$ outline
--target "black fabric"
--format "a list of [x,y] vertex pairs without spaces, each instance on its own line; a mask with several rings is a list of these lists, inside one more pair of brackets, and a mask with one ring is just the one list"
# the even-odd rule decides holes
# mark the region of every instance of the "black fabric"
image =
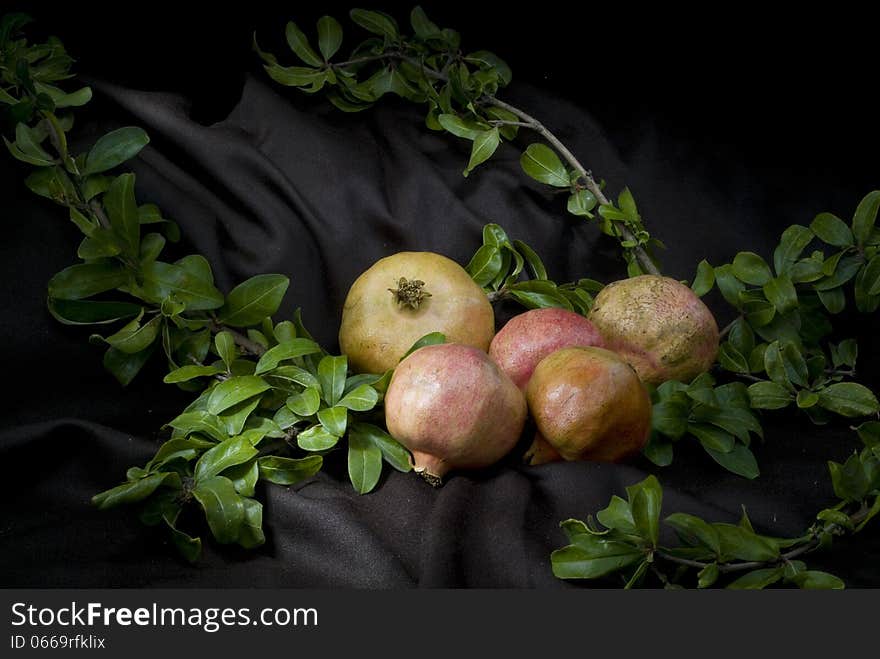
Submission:
[[[549,570],[549,554],[566,541],[557,524],[568,517],[585,518],[648,473],[657,473],[665,487],[664,514],[682,510],[716,521],[736,521],[745,507],[759,531],[797,535],[833,497],[825,460],[843,460],[858,444],[844,422],[822,429],[789,415],[765,415],[766,442],[756,448],[763,475],[753,482],[722,471],[695,445],[679,445],[673,466],[658,470],[642,459],[622,466],[570,462],[530,468],[517,464],[517,453],[488,471],[456,474],[435,490],[412,474],[386,473],[375,493],[358,497],[346,480],[344,455],[331,455],[324,473],[297,487],[260,486],[268,543],[252,553],[207,542],[204,558],[193,568],[178,560],[162,533],[141,526],[130,510],[99,512],[89,505],[90,496],[123,480],[126,467],[147,461],[158,445],[157,431],[189,402],[189,395],[161,382],[161,364],[152,364],[125,390],[102,369],[99,349],[87,343],[87,331],[58,325],[44,308],[46,281],[73,261],[78,235],[59,208],[31,196],[20,181],[28,170],[5,156],[0,162],[4,198],[0,337],[5,363],[0,444],[0,586],[190,586],[378,588],[447,587],[565,588],[587,585],[556,580]],[[340,309],[350,282],[376,259],[401,249],[437,250],[464,264],[479,244],[482,224],[493,220],[543,254],[552,278],[562,281],[587,276],[606,281],[624,276],[615,246],[564,212],[564,200],[522,176],[515,147],[504,145],[490,163],[464,179],[469,144],[425,129],[420,108],[391,99],[360,115],[341,114],[324,101],[273,85],[255,66],[247,49],[252,26],[281,31],[275,15],[221,16],[213,36],[196,30],[196,21],[172,27],[154,18],[130,39],[105,31],[119,56],[107,58],[93,40],[114,16],[96,24],[46,12],[42,17],[77,55],[97,94],[70,137],[81,148],[112,127],[144,126],[153,141],[134,163],[139,200],[155,202],[182,228],[183,239],[169,254],[201,253],[210,260],[221,290],[257,273],[280,272],[292,279],[278,319],[301,307],[306,324],[328,349],[335,350]],[[609,36],[576,42],[577,25],[522,15],[507,32],[488,32],[485,42],[510,60],[517,78],[503,98],[537,115],[615,191],[629,184],[652,231],[670,247],[662,256],[666,274],[689,280],[702,257],[719,264],[745,248],[766,254],[784,227],[828,210],[848,219],[862,195],[880,184],[875,159],[878,131],[857,88],[869,80],[861,59],[839,49],[817,69],[807,47],[773,60],[761,35],[748,47],[693,34],[666,22],[657,33],[641,22],[633,35],[643,55],[636,63],[598,57],[613,45]],[[877,587],[880,534],[876,526],[809,561],[842,576],[850,586]],[[877,387],[876,321],[844,315],[840,335],[861,339],[861,380]],[[478,46],[492,14],[447,11],[445,16]],[[806,85],[833,68],[835,94]],[[714,293],[707,299],[724,325],[730,313]],[[134,54],[151,36],[156,57]],[[236,40],[223,54],[222,39]],[[209,45],[219,52],[212,68]]]

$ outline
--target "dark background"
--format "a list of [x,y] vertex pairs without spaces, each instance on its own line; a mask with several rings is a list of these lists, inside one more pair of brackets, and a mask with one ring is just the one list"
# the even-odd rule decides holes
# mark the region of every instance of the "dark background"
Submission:
[[[286,271],[295,279],[288,296],[304,307],[307,324],[332,350],[340,304],[353,275],[391,248],[420,245],[466,260],[475,248],[480,221],[498,221],[541,251],[559,280],[589,275],[606,281],[624,274],[613,247],[561,214],[560,203],[522,181],[512,150],[465,183],[459,177],[468,150],[449,137],[426,136],[417,109],[389,98],[363,116],[343,116],[321,101],[268,83],[251,48],[252,32],[287,65],[296,62],[284,45],[283,24],[292,18],[309,32],[318,16],[331,12],[353,34],[344,3],[190,10],[169,3],[18,5],[36,18],[35,33],[59,35],[97,91],[75,130],[83,142],[120,123],[142,123],[154,139],[146,162],[135,164],[142,201],[159,200],[185,230],[181,250],[217,244],[210,257],[223,287],[262,271]],[[76,233],[49,204],[33,198],[20,182],[27,169],[2,157],[0,183],[4,192],[0,337],[7,369],[0,456],[12,473],[0,484],[0,584],[31,586],[188,585],[379,587],[466,586],[558,587],[546,569],[546,554],[563,543],[556,524],[567,516],[586,517],[652,468],[643,461],[622,467],[568,463],[529,470],[508,463],[486,473],[456,476],[438,492],[395,472],[369,497],[353,496],[337,463],[295,497],[281,487],[264,491],[269,544],[254,555],[210,547],[198,569],[181,565],[160,535],[145,529],[125,511],[98,514],[87,505],[89,496],[122,480],[125,468],[150,457],[158,428],[187,404],[189,396],[163,384],[156,364],[124,391],[101,369],[100,350],[87,344],[87,332],[59,326],[44,310],[45,281],[73,261]],[[542,3],[527,9],[479,2],[467,7],[423,3],[434,22],[460,30],[465,48],[494,50],[511,64],[515,82],[505,94],[557,131],[614,191],[629,184],[652,233],[666,242],[665,273],[689,279],[701,257],[720,264],[746,248],[768,255],[782,228],[828,210],[848,220],[860,198],[880,183],[877,155],[880,139],[874,98],[876,53],[866,16],[799,13],[772,17],[745,5],[684,12]],[[857,445],[843,423],[827,430],[773,415],[766,420],[768,440],[758,453],[763,474],[754,484],[722,472],[694,447],[678,449],[675,466],[658,473],[667,488],[665,513],[683,509],[719,521],[737,518],[742,503],[766,532],[798,533],[831,498],[824,460],[843,460]],[[288,208],[292,225],[312,213],[328,227],[314,243],[297,247],[294,233],[269,250],[237,215],[260,214],[268,202],[255,192],[244,211],[228,204],[221,187],[250,177],[245,165],[202,147],[193,125],[210,126],[232,115],[267,138],[264,148],[307,199]],[[316,153],[316,161],[350,177],[365,202],[389,203],[410,218],[389,233],[386,226],[349,236],[360,211],[333,215],[334,194],[316,195],[326,206],[308,206],[323,178],[304,165]],[[876,530],[815,560],[854,586],[878,586]],[[224,227],[239,227],[214,242],[214,216],[186,215],[186,193],[174,188],[176,167],[196,178],[197,191],[220,197]],[[841,336],[858,336],[862,349],[861,380],[877,387],[876,323],[845,314],[839,321]],[[396,178],[382,193],[348,161],[367,162],[373,142],[387,147],[377,159],[413,176]],[[430,224],[431,199],[452,190],[461,199],[462,226]],[[160,121],[179,98],[187,120],[177,132]],[[405,25],[409,3],[378,4]],[[715,296],[708,299],[724,325],[726,312]],[[322,254],[314,272],[306,268],[310,251]],[[284,126],[303,132],[288,144]]]

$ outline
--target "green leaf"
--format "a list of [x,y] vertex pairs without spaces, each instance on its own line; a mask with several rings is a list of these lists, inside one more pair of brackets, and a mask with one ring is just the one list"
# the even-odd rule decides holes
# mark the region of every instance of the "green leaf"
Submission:
[[814,392],[804,389],[798,392],[796,399],[797,406],[801,409],[808,409],[816,405],[819,401],[819,396]]
[[507,63],[495,54],[488,51],[483,50],[470,53],[464,56],[464,60],[469,63],[476,64],[482,71],[491,71],[497,74],[499,83],[503,86],[508,85],[512,78],[512,73]]
[[702,589],[710,587],[715,583],[720,575],[720,572],[717,563],[710,563],[700,570],[698,574],[698,588]]
[[793,264],[789,270],[791,278],[794,283],[802,283],[813,282],[819,279],[823,276],[823,269],[824,263],[823,259],[810,257],[810,258],[800,260]]
[[464,172],[464,176],[468,176],[472,170],[490,158],[495,152],[500,144],[500,133],[496,126],[491,129],[479,132],[474,138],[469,162]]
[[348,416],[348,412],[346,408],[338,406],[320,409],[317,414],[318,420],[327,432],[338,437],[342,437],[345,433],[347,425]]
[[722,344],[717,357],[718,361],[723,368],[734,373],[750,373],[748,361],[745,356],[741,353],[729,341]]
[[719,534],[721,546],[721,555],[726,559],[737,559],[747,561],[769,561],[776,560],[779,556],[779,547],[769,540],[757,535],[739,526],[723,523],[712,524]]
[[[642,532],[637,528],[632,509],[631,504],[617,495],[613,495],[607,507],[597,512],[596,517],[601,524],[607,528],[616,530],[628,535],[637,535]],[[642,521],[644,521],[644,505],[642,505],[640,512],[642,512]]]
[[732,264],[733,273],[740,281],[757,286],[762,286],[768,282],[772,276],[770,269],[762,257],[752,252],[740,252],[735,257]]
[[244,517],[237,542],[241,546],[246,549],[250,549],[260,546],[265,543],[265,537],[262,527],[262,515],[263,507],[261,503],[251,498],[242,498],[242,502],[244,509]]
[[836,216],[830,213],[819,213],[811,223],[810,228],[816,236],[826,243],[838,247],[847,247],[852,245],[854,241],[853,233],[850,228],[845,222]]
[[233,335],[227,331],[222,331],[217,333],[214,339],[214,343],[217,353],[225,365],[227,372],[231,372],[232,366],[238,356],[238,352]]
[[561,579],[593,579],[618,571],[641,560],[644,555],[640,549],[627,543],[603,539],[596,536],[584,535],[579,537],[579,544],[571,545],[555,551],[551,553],[551,565],[554,576]]
[[347,358],[345,355],[339,356],[333,356],[329,355],[322,358],[318,365],[318,378],[321,385],[322,398],[331,406],[336,405],[342,396],[345,386],[347,371]]
[[105,353],[103,360],[103,365],[117,380],[123,386],[127,386],[136,376],[142,369],[152,354],[152,349],[150,348],[141,352],[131,354],[123,352],[111,347]]
[[756,409],[769,409],[767,410],[780,409],[786,407],[795,399],[793,395],[786,387],[774,382],[758,382],[749,386],[748,390],[751,406]]
[[678,439],[684,435],[687,430],[687,426],[690,409],[689,405],[680,401],[674,400],[669,400],[656,403],[652,406],[652,428],[663,435],[674,439]]
[[743,317],[738,317],[732,324],[728,336],[728,342],[740,353],[744,356],[750,356],[755,347],[755,338],[754,333]]
[[106,337],[105,341],[119,351],[129,354],[141,352],[154,342],[158,335],[163,318],[159,314],[142,326],[137,318],[127,324],[117,332],[110,336]]
[[649,541],[652,546],[656,546],[659,540],[659,518],[662,502],[662,488],[655,476],[651,475],[644,480],[637,484],[626,488],[631,508],[633,521],[640,535]]
[[707,260],[703,260],[698,264],[696,276],[691,286],[691,288],[697,296],[702,297],[711,290],[714,285],[715,279],[715,275],[714,270]]
[[861,273],[861,285],[869,296],[880,295],[880,254],[870,259],[864,267]]
[[841,258],[833,274],[821,280],[814,284],[814,289],[818,291],[827,290],[837,288],[851,280],[859,271],[863,263],[862,257],[858,255],[854,255]]
[[730,452],[735,447],[735,439],[733,435],[715,426],[707,424],[691,423],[688,426],[688,432],[696,437],[707,451],[711,450],[723,453]]
[[783,314],[797,307],[798,303],[797,293],[790,278],[784,274],[778,277],[770,279],[763,287],[763,291],[768,301],[774,305],[778,313]]
[[258,465],[256,459],[252,459],[229,468],[224,471],[224,476],[231,480],[236,491],[241,495],[245,497],[249,497],[254,495],[255,488],[259,475]]
[[844,292],[842,288],[835,288],[835,289],[815,291],[824,307],[832,314],[837,314],[843,311],[845,307],[846,300]]
[[149,475],[137,481],[125,483],[95,495],[91,500],[92,504],[103,510],[111,508],[119,505],[135,503],[145,499],[155,492],[158,487],[166,483],[176,487],[180,486],[179,476],[175,473],[163,472]]
[[789,372],[783,359],[782,352],[778,341],[775,341],[768,345],[764,353],[764,369],[772,381],[789,389],[792,389]]
[[873,231],[880,206],[880,191],[872,191],[865,196],[860,202],[854,214],[852,225],[852,231],[859,247],[862,247],[869,239]]
[[747,392],[742,406],[729,400],[718,400],[719,406],[715,408],[711,408],[704,406],[695,409],[692,415],[692,420],[713,424],[738,438],[746,445],[749,441],[749,433],[753,433],[759,436],[763,435],[763,430],[754,415],[748,407],[749,403]]
[[291,340],[280,343],[263,354],[257,364],[255,372],[257,375],[266,373],[275,369],[283,361],[289,360],[308,355],[320,353],[322,349],[313,340],[302,338],[296,338]]
[[398,471],[406,473],[412,470],[412,461],[410,453],[400,443],[395,440],[386,432],[375,425],[359,422],[351,425],[349,429],[349,442],[356,434],[360,439],[369,441],[379,448],[385,461]]
[[482,287],[486,287],[497,277],[502,266],[502,256],[501,251],[497,246],[484,244],[476,252],[466,267],[467,271],[478,285]]
[[649,441],[642,451],[643,455],[654,464],[661,467],[668,466],[672,463],[674,455],[673,447],[671,442],[664,440],[662,436],[655,432],[651,434]]
[[414,33],[422,40],[435,39],[441,37],[441,31],[439,27],[429,19],[424,11],[420,6],[415,6],[410,13],[410,20]]
[[114,233],[122,239],[126,249],[126,253],[134,257],[139,256],[140,224],[134,190],[135,179],[134,174],[128,173],[115,177],[103,199]]
[[260,478],[275,484],[287,486],[296,484],[314,476],[322,469],[323,457],[319,455],[313,455],[298,459],[275,456],[267,456],[258,458],[257,462],[259,466]]
[[317,413],[321,402],[319,389],[311,386],[298,393],[289,397],[286,402],[286,407],[296,414],[301,417],[308,417]]
[[861,501],[866,495],[871,485],[866,474],[864,465],[858,454],[852,454],[843,465],[829,460],[828,465],[834,492],[837,497],[846,501]]
[[717,556],[721,554],[721,543],[720,536],[716,528],[699,517],[684,513],[674,513],[666,518],[665,522],[674,529],[683,542],[693,546],[701,546],[707,548]]
[[745,290],[745,286],[736,277],[732,266],[728,264],[724,264],[715,268],[715,281],[718,288],[722,295],[728,303],[739,309],[741,305],[739,294]]
[[238,538],[245,518],[243,499],[235,490],[231,480],[221,476],[216,476],[198,483],[192,491],[193,496],[201,505],[205,513],[208,524],[215,539],[222,544],[234,543]]
[[323,61],[315,52],[309,44],[306,36],[293,21],[287,22],[285,33],[288,45],[295,54],[304,62],[308,65],[315,67],[319,67],[323,65]]
[[80,300],[110,290],[124,286],[128,283],[129,274],[121,263],[107,260],[98,262],[74,265],[64,269],[52,277],[48,284],[48,292],[50,297],[59,300]]
[[776,567],[774,568],[764,568],[755,570],[748,572],[729,584],[726,588],[736,590],[757,590],[762,589],[777,582],[782,579],[784,572],[784,567]]
[[263,318],[276,314],[290,281],[285,275],[271,274],[261,274],[253,277],[238,285],[228,294],[225,304],[218,314],[221,323],[235,327],[243,327],[258,324]]
[[223,295],[208,280],[195,276],[182,265],[165,263],[161,261],[155,261],[143,267],[142,271],[143,279],[143,285],[142,290],[150,301],[160,303],[170,296],[174,296],[178,301],[184,303],[189,311],[217,309],[223,305]]
[[55,319],[65,325],[83,325],[106,324],[140,314],[143,309],[140,305],[123,302],[95,301],[87,300],[67,300],[55,299],[50,297],[47,301],[48,309]]
[[99,138],[87,155],[84,168],[82,172],[84,176],[109,170],[136,156],[150,141],[145,131],[136,127],[124,127],[108,133]]
[[241,437],[233,437],[223,441],[203,454],[195,466],[194,477],[197,483],[217,476],[230,467],[248,462],[258,454],[258,450],[248,441]]
[[338,403],[339,406],[353,411],[360,412],[368,411],[374,408],[378,402],[379,396],[378,392],[371,386],[364,384],[355,389],[342,397]]
[[557,307],[572,310],[572,305],[557,289],[556,285],[552,281],[536,280],[529,280],[508,286],[508,292],[510,296],[528,308],[538,308]]
[[520,160],[521,165],[526,174],[538,181],[555,187],[568,188],[570,184],[568,173],[558,156],[550,147],[540,143],[533,143],[527,147]]
[[329,449],[337,444],[339,437],[328,432],[320,425],[314,425],[304,431],[299,433],[297,437],[297,443],[300,448],[307,451],[321,451]]
[[437,118],[442,128],[454,135],[463,139],[474,140],[483,129],[472,122],[466,121],[457,115],[444,113],[439,115]]
[[220,442],[226,440],[228,436],[227,429],[223,423],[218,417],[203,410],[194,410],[183,413],[167,424],[167,425],[187,435],[197,432],[202,433]]
[[783,232],[779,245],[773,253],[774,267],[777,275],[790,274],[792,267],[800,255],[814,237],[813,231],[801,225],[792,225]]
[[749,479],[756,479],[760,474],[760,470],[753,453],[748,447],[740,443],[736,443],[730,451],[720,451],[704,446],[708,454],[722,467],[731,472]]
[[273,65],[264,67],[270,77],[280,84],[287,86],[305,87],[310,85],[315,87],[314,92],[322,87],[327,78],[327,71],[298,66],[284,67]]
[[156,260],[166,245],[166,241],[165,237],[158,233],[148,233],[143,238],[140,245],[139,261],[143,264],[151,262]]
[[419,349],[423,347],[442,344],[446,342],[446,338],[444,334],[440,332],[432,332],[421,337],[409,348],[401,360]]
[[374,34],[385,37],[392,40],[398,38],[399,34],[397,26],[392,18],[380,12],[361,9],[352,9],[350,12],[351,19],[357,24],[366,30]]
[[198,559],[201,553],[202,548],[201,539],[198,537],[193,537],[184,532],[179,530],[167,517],[163,518],[170,532],[173,544],[180,554],[190,563],[195,563]]
[[796,573],[790,580],[802,589],[829,589],[840,590],[845,588],[845,583],[837,577],[829,573],[813,570],[807,570]]
[[880,445],[880,422],[876,421],[869,421],[863,423],[856,428],[856,430],[860,438],[867,448],[872,448]]
[[515,239],[513,242],[514,247],[524,258],[534,278],[538,280],[547,280],[548,278],[546,269],[542,261],[536,252],[524,242]]
[[325,60],[330,60],[339,49],[343,39],[343,31],[339,22],[334,18],[330,16],[323,16],[317,20],[317,26],[319,42],[318,41],[319,49]]
[[819,406],[828,410],[847,417],[853,417],[866,416],[880,412],[880,404],[871,390],[860,384],[852,382],[842,382],[832,384],[819,392]]
[[361,433],[353,433],[349,435],[348,464],[349,477],[353,487],[360,495],[371,491],[377,485],[382,469],[382,451],[368,437]]
[[782,361],[788,380],[799,386],[804,387],[808,386],[809,373],[807,364],[800,350],[792,343],[786,343],[781,348],[780,353]]
[[38,157],[31,155],[20,148],[16,142],[10,142],[6,137],[2,137],[11,155],[17,159],[28,164],[40,167],[51,166],[57,163],[54,158],[48,157]]
[[597,204],[597,199],[593,193],[588,190],[582,189],[570,195],[567,204],[567,211],[572,214],[577,216],[592,217],[592,212]]
[[147,470],[153,471],[169,462],[176,460],[183,460],[188,462],[196,458],[205,450],[214,446],[213,442],[195,437],[190,438],[179,438],[171,439],[162,444],[162,445],[146,466]]
[[263,379],[254,375],[233,377],[218,384],[213,388],[207,402],[207,411],[212,414],[219,414],[233,406],[268,390],[271,386]]

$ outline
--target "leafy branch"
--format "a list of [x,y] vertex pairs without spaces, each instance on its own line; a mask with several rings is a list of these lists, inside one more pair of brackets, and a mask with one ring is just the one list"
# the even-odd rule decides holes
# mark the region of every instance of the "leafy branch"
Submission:
[[410,454],[385,432],[378,409],[391,374],[348,375],[347,357],[327,354],[305,329],[298,309],[291,320],[273,321],[289,285],[288,277],[265,273],[246,280],[224,295],[215,285],[210,263],[199,254],[186,255],[172,262],[161,260],[167,242],[179,240],[179,228],[154,205],[137,203],[134,174],[117,170],[150,143],[147,134],[138,127],[120,128],[101,137],[85,153],[73,154],[68,147],[67,133],[74,123],[69,108],[82,106],[92,98],[88,87],[67,93],[58,84],[71,77],[71,59],[57,39],[30,45],[20,32],[30,19],[13,13],[0,21],[0,103],[14,124],[14,139],[3,138],[12,156],[36,169],[25,180],[31,190],[63,207],[83,237],[76,254],[81,260],[53,276],[48,285],[47,308],[60,323],[78,326],[117,326],[108,335],[92,334],[90,341],[106,347],[103,363],[122,385],[128,385],[156,353],[164,356],[169,371],[163,381],[200,395],[164,428],[171,434],[145,466],[128,469],[126,482],[94,497],[93,502],[102,509],[125,504],[139,504],[143,523],[166,526],[176,547],[192,562],[201,551],[201,539],[179,525],[188,506],[200,507],[211,535],[221,544],[235,543],[248,548],[263,544],[262,506],[254,497],[258,481],[292,486],[320,471],[324,456],[346,444],[350,481],[358,493],[370,492],[378,483],[384,463],[404,472],[411,468]]
[[629,189],[622,192],[614,204],[603,192],[603,186],[560,139],[535,117],[496,96],[512,79],[511,69],[501,58],[486,50],[463,52],[459,32],[433,24],[421,7],[415,7],[409,16],[412,34],[403,33],[393,17],[378,11],[354,9],[349,13],[352,21],[372,35],[355,46],[346,60],[333,61],[343,43],[343,28],[337,20],[327,15],[317,20],[318,52],[314,49],[306,35],[294,21],[286,25],[287,44],[305,66],[282,66],[275,55],[262,51],[254,37],[254,46],[271,78],[282,85],[295,87],[310,94],[325,90],[331,103],[347,113],[365,110],[386,94],[393,94],[416,103],[427,105],[426,126],[433,131],[445,131],[472,142],[471,156],[463,174],[467,177],[474,169],[491,158],[503,140],[515,140],[521,127],[534,131],[547,142],[528,144],[519,161],[528,176],[555,189],[568,189],[568,213],[596,220],[596,207],[602,232],[619,240],[631,274],[660,273],[649,250],[661,244],[648,234]]
[[819,550],[828,549],[835,538],[860,532],[880,510],[880,424],[873,422],[858,431],[864,442],[863,451],[852,455],[843,465],[830,460],[829,469],[838,503],[819,512],[814,523],[800,537],[779,538],[756,533],[745,511],[738,524],[711,522],[690,514],[675,513],[665,518],[664,523],[674,530],[682,544],[674,547],[660,545],[660,518],[662,503],[662,487],[654,475],[626,488],[627,500],[614,495],[608,506],[586,522],[570,519],[561,524],[570,544],[551,553],[551,563],[554,574],[561,579],[596,579],[615,575],[626,588],[644,585],[653,580],[667,588],[695,586],[702,588],[722,584],[731,589],[761,589],[780,582],[808,589],[844,588],[844,584],[837,576],[809,568],[800,558]]

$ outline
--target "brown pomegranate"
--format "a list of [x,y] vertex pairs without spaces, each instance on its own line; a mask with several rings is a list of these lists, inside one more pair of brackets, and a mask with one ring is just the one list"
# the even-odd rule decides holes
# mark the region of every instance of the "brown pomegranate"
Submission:
[[378,261],[357,278],[351,287],[345,300],[339,334],[340,349],[348,356],[350,366],[354,372],[381,373],[395,367],[406,352],[420,337],[433,332],[443,332],[448,342],[469,345],[486,352],[495,330],[493,309],[485,293],[458,263],[442,255],[430,252],[399,252]]
[[560,308],[545,308],[526,311],[511,318],[494,337],[489,348],[489,354],[499,366],[521,389],[525,388],[536,366],[544,357],[561,348],[579,346],[604,346],[603,338],[592,322],[580,314]]
[[448,343],[420,348],[401,361],[395,370],[385,396],[385,419],[389,433],[412,453],[415,470],[436,486],[450,469],[474,469],[489,466],[502,458],[515,446],[521,434],[527,414],[525,396],[484,352],[470,346]]
[[716,321],[710,310],[690,288],[674,279],[657,275],[643,275],[610,283],[597,295],[589,317],[605,339],[606,347],[620,354],[632,365],[644,382],[656,385],[668,380],[688,382],[711,367],[716,357],[719,346],[719,333]]
[[556,351],[542,360],[536,368],[527,388],[528,406],[541,437],[566,460],[583,460],[617,462],[637,454],[647,442],[651,426],[651,401],[647,390],[631,366],[615,353],[598,347],[574,347]]

